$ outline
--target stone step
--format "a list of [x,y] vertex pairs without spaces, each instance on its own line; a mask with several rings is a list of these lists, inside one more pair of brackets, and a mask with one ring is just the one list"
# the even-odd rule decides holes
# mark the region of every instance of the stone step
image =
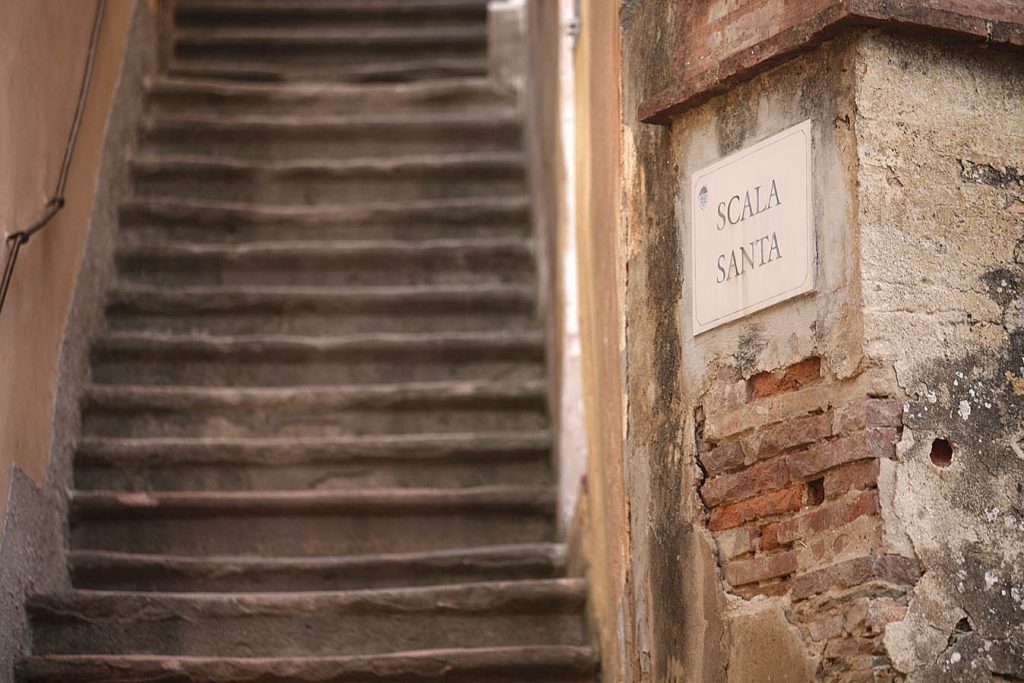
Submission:
[[525,189],[525,170],[522,157],[518,153],[485,152],[477,153],[349,160],[313,159],[266,162],[235,158],[158,156],[137,158],[131,161],[132,181],[136,195],[156,197],[183,197],[233,202],[265,201],[274,203],[303,205],[392,199],[396,201],[476,197],[521,196]]
[[[398,192],[402,178],[421,176],[433,169],[453,182],[461,177],[450,175],[460,167],[494,173],[499,168],[521,169],[519,116],[513,108],[478,112],[417,112],[394,114],[330,115],[300,114],[252,115],[194,114],[161,114],[145,118],[142,130],[142,148],[149,174],[161,170],[166,174],[175,166],[192,161],[202,175],[219,171],[255,182],[283,174],[303,176],[307,181],[319,174],[377,176],[395,183]],[[346,161],[288,164],[282,160],[322,159],[328,157]],[[269,162],[252,169],[231,160],[254,159]],[[377,161],[382,157],[400,157],[402,163]],[[179,155],[162,165],[162,155]],[[205,155],[193,161],[186,155]],[[216,156],[229,161],[216,163]]]
[[213,61],[201,58],[177,58],[169,65],[168,76],[179,78],[217,79],[253,83],[314,83],[331,82],[354,83],[407,83],[426,80],[480,78],[487,76],[490,64],[486,58],[467,56],[459,57],[429,56],[413,58],[391,58],[373,62],[352,64],[330,60],[317,64],[306,64],[299,68],[282,65],[270,60],[257,61],[253,60]]
[[270,654],[274,656],[360,655],[457,647],[461,648],[538,645],[582,645],[584,641],[583,605],[586,586],[578,579],[478,583],[433,587],[337,592],[202,594],[77,591],[34,598],[28,606],[34,623],[34,652],[38,654],[149,654],[236,657]]
[[374,434],[448,433],[452,432],[538,430],[547,428],[546,389],[544,381],[495,383],[465,382],[409,383],[337,387],[241,388],[89,385],[83,396],[83,431],[86,435],[120,437],[218,437],[223,438],[356,436]]
[[530,381],[544,378],[544,339],[539,332],[497,332],[437,333],[384,333],[333,337],[327,336],[238,335],[219,337],[199,335],[171,335],[147,332],[111,333],[97,340],[92,349],[92,380],[99,384],[140,383],[154,385],[227,386],[316,386],[394,382],[423,382],[447,380]]
[[18,667],[18,678],[25,683],[53,682],[80,683],[103,681],[110,683],[138,683],[142,681],[159,681],[169,683],[262,683],[285,680],[313,683],[428,683],[468,683],[472,681],[491,681],[497,683],[595,683],[598,666],[598,655],[589,647],[535,645],[531,646],[426,651],[365,656],[275,658],[222,658],[172,657],[152,655],[55,655],[31,657]]
[[278,27],[362,27],[424,25],[465,24],[475,22],[482,24],[486,21],[486,2],[481,0],[317,0],[310,2],[251,0],[179,0],[175,7],[175,25],[184,28],[228,26],[249,28]]
[[173,286],[221,285],[240,286],[361,286],[530,284],[533,278],[535,259],[531,241],[519,238],[476,238],[451,240],[299,241],[264,241],[244,243],[161,242],[127,244],[117,250],[116,263],[121,282]]
[[76,487],[83,490],[214,490],[355,489],[413,487],[472,487],[495,484],[538,485],[551,483],[550,439],[546,431],[530,432],[403,435],[306,439],[200,439],[166,438],[117,439],[88,437],[81,439],[76,451],[74,476]]
[[73,584],[78,588],[101,590],[220,592],[329,591],[438,585],[484,581],[556,578],[565,574],[565,547],[558,544],[525,544],[413,553],[326,557],[284,557],[218,556],[198,557],[153,555],[83,550],[71,552],[70,563]]
[[198,117],[205,114],[220,117],[243,115],[249,117],[256,111],[263,117],[282,116],[324,117],[332,115],[383,117],[414,113],[443,113],[504,116],[516,104],[514,92],[487,78],[457,78],[396,83],[249,83],[236,81],[164,77],[148,79],[146,101],[151,120],[155,122],[162,116]]
[[354,491],[216,491],[163,492],[75,491],[70,498],[71,547],[78,549],[199,556],[218,555],[295,556],[354,555],[426,551],[478,546],[549,542],[554,540],[553,515],[556,495],[550,487],[489,486],[470,488],[436,489],[378,489]]
[[385,287],[196,287],[124,285],[115,288],[108,294],[106,319],[110,331],[153,331],[169,333],[224,334],[359,334],[379,332],[462,332],[536,329],[535,292],[533,286],[509,284],[446,285]]
[[182,59],[200,59],[230,64],[239,60],[253,60],[273,65],[279,68],[302,70],[309,66],[315,69],[329,68],[340,63],[349,66],[371,64],[386,60],[485,58],[487,53],[487,28],[485,22],[473,21],[456,25],[423,25],[368,27],[361,26],[340,28],[302,27],[238,28],[234,26],[220,26],[180,29],[174,33],[174,57]]
[[446,239],[486,237],[522,237],[530,234],[529,199],[525,196],[388,202],[310,207],[251,203],[231,203],[177,199],[136,198],[123,203],[120,210],[123,239],[173,239],[195,241],[250,241],[279,240],[284,232],[292,239],[347,239],[370,240],[406,239]]

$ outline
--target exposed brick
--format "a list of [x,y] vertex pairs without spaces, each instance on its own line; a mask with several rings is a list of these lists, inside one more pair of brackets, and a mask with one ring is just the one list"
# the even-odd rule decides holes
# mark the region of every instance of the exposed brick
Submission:
[[712,531],[716,531],[739,526],[749,521],[774,515],[799,510],[802,504],[804,489],[803,485],[794,485],[783,489],[770,492],[729,505],[717,508],[712,512],[709,525]]
[[880,513],[878,491],[870,490],[841,500],[828,502],[819,507],[779,523],[778,538],[780,543],[786,544],[801,539],[807,539],[813,534],[828,529],[835,529],[851,522],[862,516]]
[[700,490],[706,505],[713,506],[745,499],[769,491],[781,488],[790,482],[790,476],[788,464],[784,458],[777,459],[756,465],[736,473],[721,475],[705,483]]
[[825,657],[834,659],[845,658],[856,655],[884,654],[884,647],[881,636],[873,636],[860,638],[852,637],[836,639],[827,642],[824,653]]
[[751,397],[755,399],[769,396],[784,392],[795,390],[819,380],[821,376],[821,359],[815,356],[781,370],[760,373],[751,378],[749,382]]
[[765,552],[772,551],[779,547],[778,534],[778,523],[770,523],[760,528],[760,551]]
[[736,441],[719,446],[700,456],[700,460],[709,476],[714,476],[732,470],[741,468],[745,461],[745,454],[741,443]]
[[749,600],[758,596],[775,597],[785,595],[789,590],[789,583],[788,579],[783,579],[760,584],[750,584],[733,589],[733,593],[745,599]]
[[715,534],[715,538],[718,545],[719,553],[723,560],[729,560],[739,556],[753,552],[755,548],[755,531],[749,527],[732,528]]
[[795,478],[807,478],[848,462],[872,458],[891,458],[895,456],[896,431],[892,428],[859,432],[815,445],[804,451],[791,454],[789,458],[791,472]]
[[903,410],[902,403],[894,399],[868,398],[853,403],[838,407],[834,411],[833,429],[836,434],[846,433],[865,429],[884,428],[896,428],[902,426]]
[[786,551],[767,555],[760,555],[750,559],[728,562],[725,566],[725,577],[731,586],[740,586],[752,583],[765,581],[794,573],[798,567],[796,555],[793,551]]
[[824,439],[832,434],[832,419],[828,413],[808,415],[787,420],[759,429],[745,439],[748,451],[758,460],[763,460],[783,451]]
[[851,491],[876,487],[878,482],[880,464],[878,459],[858,461],[841,466],[829,472],[824,479],[825,495],[827,500],[840,497]]
[[920,575],[920,567],[914,559],[896,555],[885,555],[855,558],[815,571],[793,577],[793,598],[797,600],[828,591],[848,589],[873,581],[910,586],[915,584]]

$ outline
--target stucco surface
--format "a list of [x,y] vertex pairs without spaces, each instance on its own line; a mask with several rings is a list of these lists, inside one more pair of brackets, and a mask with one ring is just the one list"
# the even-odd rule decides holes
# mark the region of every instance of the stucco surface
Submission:
[[[857,86],[866,345],[872,358],[895,367],[899,384],[907,392],[906,426],[894,470],[890,517],[907,536],[926,573],[912,592],[907,619],[888,627],[885,642],[898,668],[912,681],[980,681],[1024,677],[1024,519],[1021,507],[1024,473],[1020,443],[1024,427],[1024,395],[1018,379],[1024,374],[1024,270],[1024,184],[1017,169],[1024,168],[1024,57],[1018,53],[872,33],[858,47],[861,76]],[[934,465],[930,456],[936,438],[954,444],[953,461],[947,468]]]

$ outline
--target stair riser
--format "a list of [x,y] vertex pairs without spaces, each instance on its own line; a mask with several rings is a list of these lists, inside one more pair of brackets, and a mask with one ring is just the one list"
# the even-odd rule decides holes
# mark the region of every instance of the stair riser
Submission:
[[165,621],[126,618],[89,622],[39,623],[35,633],[34,652],[186,654],[200,656],[250,656],[255,652],[275,652],[279,656],[300,656],[334,654],[368,654],[407,650],[424,650],[443,647],[482,647],[499,643],[505,646],[537,644],[582,644],[584,636],[583,617],[578,613],[540,612],[521,614],[501,612],[481,615],[439,614],[362,614],[321,616],[314,613],[301,616],[259,615]]
[[140,437],[151,436],[224,437],[301,437],[418,433],[448,433],[473,431],[538,430],[547,427],[547,413],[542,407],[501,408],[469,407],[464,408],[420,407],[385,409],[308,409],[298,412],[283,405],[279,410],[259,409],[221,410],[197,407],[194,411],[151,410],[113,411],[87,410],[84,419],[85,434],[100,436]]
[[156,217],[132,217],[121,225],[122,233],[120,238],[123,244],[146,242],[151,243],[157,240],[228,243],[278,240],[285,234],[295,239],[306,240],[414,240],[480,238],[512,238],[527,237],[532,234],[528,218],[511,215],[494,215],[473,223],[445,222],[433,219],[418,219],[414,217],[402,222],[380,220],[361,223],[327,222],[320,224],[290,224],[276,222],[254,223],[242,219],[190,220],[173,221]]
[[474,459],[466,458],[456,462],[420,462],[395,460],[381,463],[368,461],[339,464],[318,463],[275,467],[223,465],[187,465],[172,467],[142,467],[119,464],[107,465],[77,464],[75,471],[76,488],[84,490],[172,491],[205,490],[361,490],[392,487],[437,488],[466,487],[492,485],[547,485],[551,478],[550,466],[544,454],[529,456],[507,456],[495,455]]
[[432,59],[474,60],[487,58],[486,32],[465,27],[458,32],[462,34],[458,39],[414,39],[370,41],[336,40],[230,40],[218,37],[193,39],[180,37],[175,40],[174,57],[181,60],[201,60],[212,64],[265,63],[278,68],[303,70],[311,68],[315,70],[397,61]]
[[366,83],[410,83],[431,79],[470,78],[484,78],[488,72],[488,61],[481,57],[461,57],[457,59],[428,60],[423,62],[389,61],[354,65],[343,62],[328,60],[321,64],[307,63],[300,67],[294,66],[288,67],[271,61],[215,61],[200,59],[177,59],[169,66],[170,77],[209,79],[220,79],[242,83],[278,83],[319,81],[357,84]]
[[[144,154],[205,155],[245,159],[282,161],[291,159],[336,158],[340,159],[515,151],[519,144],[519,127],[514,124],[503,124],[499,118],[493,125],[481,126],[475,123],[447,126],[420,125],[400,126],[374,126],[311,130],[286,130],[256,127],[250,130],[242,128],[221,130],[214,128],[158,129],[147,132],[141,149]],[[469,184],[469,193],[486,189],[487,185],[473,186],[474,175],[444,179],[447,183]],[[396,180],[388,178],[383,181],[391,184]]]
[[212,555],[313,556],[412,552],[480,546],[554,541],[551,515],[539,512],[493,512],[475,510],[439,512],[413,510],[406,514],[336,512],[323,514],[243,511],[216,517],[173,517],[95,520],[72,522],[71,542],[72,548],[196,556]]
[[179,7],[175,16],[175,26],[184,29],[207,28],[262,28],[323,30],[328,29],[414,28],[456,26],[463,26],[474,23],[483,26],[487,19],[486,3],[481,2],[471,3],[440,3],[432,7],[429,3],[403,8],[387,7],[378,9],[366,4],[356,8],[336,4],[332,6],[318,5],[297,5],[293,7],[265,5],[261,7],[249,6],[234,8],[223,5],[208,7],[197,5]]
[[[168,354],[144,359],[129,354],[112,352],[94,360],[92,367],[92,381],[101,384],[136,383],[155,385],[221,386],[326,386],[342,384],[371,384],[397,382],[423,382],[453,380],[472,380],[523,381],[543,379],[544,371],[539,349],[525,357],[483,359],[459,358],[459,353],[446,354],[448,358],[424,358],[417,360],[414,355],[387,354],[378,359],[358,358],[354,352],[347,358],[341,353],[335,361],[300,357],[293,360],[251,360],[227,358],[193,358]],[[463,351],[462,356],[471,356],[473,352]]]
[[314,313],[269,310],[262,312],[213,311],[201,313],[173,314],[143,313],[118,307],[108,309],[107,322],[112,331],[151,331],[169,333],[191,333],[217,335],[234,334],[273,334],[296,335],[323,334],[327,335],[384,332],[426,333],[430,332],[517,331],[536,328],[536,320],[531,311],[506,313],[486,311],[459,313],[426,313],[415,311],[386,311],[376,315],[369,313]]
[[522,169],[476,169],[433,170],[424,174],[378,175],[368,172],[364,175],[334,176],[316,173],[260,178],[256,175],[240,174],[233,178],[225,174],[187,171],[148,174],[136,171],[133,182],[135,191],[141,197],[180,197],[244,203],[258,201],[289,205],[334,204],[369,201],[444,199],[521,196],[526,189]]
[[217,257],[179,256],[161,258],[157,254],[124,255],[118,258],[119,274],[124,283],[170,286],[287,286],[363,286],[532,284],[533,256],[528,253],[461,255],[454,251],[448,254],[402,255],[335,256],[326,254],[319,258],[298,256],[278,257],[248,256],[230,260]]
[[185,114],[252,115],[255,111],[262,115],[302,115],[306,116],[338,114],[352,115],[365,114],[384,116],[408,113],[490,113],[497,117],[505,114],[514,101],[509,94],[498,90],[494,85],[483,79],[446,87],[424,87],[404,86],[387,88],[365,87],[364,91],[308,92],[303,93],[284,89],[264,91],[249,90],[219,91],[212,88],[187,90],[151,90],[147,100],[147,111],[151,114]]

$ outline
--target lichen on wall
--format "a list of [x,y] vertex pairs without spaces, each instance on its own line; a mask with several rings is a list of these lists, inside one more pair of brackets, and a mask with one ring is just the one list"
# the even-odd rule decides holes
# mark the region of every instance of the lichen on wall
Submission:
[[1019,169],[1024,167],[1024,55],[949,41],[871,33],[860,44],[858,60],[862,65],[857,91],[866,340],[872,358],[893,364],[906,398],[905,430],[898,449],[887,516],[907,537],[925,573],[911,592],[907,617],[886,630],[885,644],[897,668],[911,681],[986,681],[1024,678],[1024,393],[1020,386],[1024,368],[1024,186]]

